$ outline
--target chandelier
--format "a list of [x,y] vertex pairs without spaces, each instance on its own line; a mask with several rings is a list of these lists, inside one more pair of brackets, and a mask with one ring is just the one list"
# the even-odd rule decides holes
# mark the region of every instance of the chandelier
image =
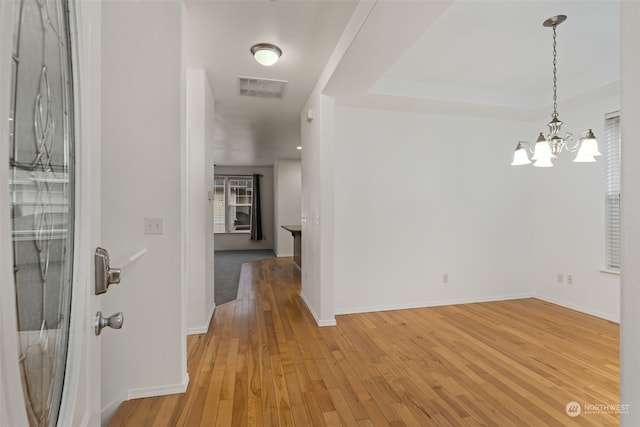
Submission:
[[[583,132],[576,143],[572,145],[573,135],[569,132],[563,137],[559,136],[563,122],[558,119],[557,104],[557,59],[556,40],[557,34],[556,27],[567,19],[566,15],[558,15],[543,21],[543,27],[551,27],[553,31],[553,111],[551,121],[547,124],[550,132],[545,136],[542,132],[538,135],[533,152],[530,144],[525,141],[518,142],[511,165],[523,165],[530,164],[534,160],[533,167],[553,167],[553,162],[563,150],[571,152],[579,151],[573,162],[595,162],[595,156],[600,156],[596,139],[591,129]],[[534,155],[529,159],[527,151]]]

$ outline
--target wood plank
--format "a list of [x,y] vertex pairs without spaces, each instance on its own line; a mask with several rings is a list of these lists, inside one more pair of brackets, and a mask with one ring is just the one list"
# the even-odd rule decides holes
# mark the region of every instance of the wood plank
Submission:
[[187,337],[189,388],[185,394],[134,400],[123,403],[109,425],[113,427],[235,426],[490,426],[501,425],[616,426],[620,417],[614,413],[586,413],[571,419],[565,412],[566,403],[576,401],[583,405],[614,404],[619,403],[619,325],[535,299],[528,299],[338,316],[336,327],[318,328],[300,297],[300,273],[290,257],[243,264],[237,300],[217,307],[207,334]]

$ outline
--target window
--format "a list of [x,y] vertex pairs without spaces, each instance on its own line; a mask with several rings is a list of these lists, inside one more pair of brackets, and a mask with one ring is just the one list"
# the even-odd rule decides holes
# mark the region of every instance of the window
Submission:
[[250,233],[251,229],[250,221],[251,217],[253,192],[253,178],[249,177],[229,176],[216,176],[214,182],[214,233]]
[[620,272],[620,238],[621,234],[620,227],[620,151],[621,141],[619,112],[607,114],[605,118],[606,156],[607,160],[606,169],[606,176],[607,176],[605,212],[606,218],[606,269],[617,272]]

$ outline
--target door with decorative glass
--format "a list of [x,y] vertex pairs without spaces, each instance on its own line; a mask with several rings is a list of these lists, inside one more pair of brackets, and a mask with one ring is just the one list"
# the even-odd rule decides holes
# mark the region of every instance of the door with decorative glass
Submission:
[[18,0],[0,3],[0,52],[1,136],[0,235],[2,276],[0,282],[0,307],[2,311],[0,363],[1,370],[0,425],[61,426],[99,425],[100,343],[92,327],[99,303],[93,292],[91,248],[95,248],[99,240],[98,210],[100,193],[97,181],[89,171],[99,164],[99,64],[92,55],[99,55],[99,6],[72,0]]

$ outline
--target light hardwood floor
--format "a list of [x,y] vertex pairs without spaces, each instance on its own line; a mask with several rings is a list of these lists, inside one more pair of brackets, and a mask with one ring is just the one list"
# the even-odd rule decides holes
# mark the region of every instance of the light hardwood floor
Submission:
[[[619,415],[601,406],[601,414],[586,405],[619,404],[619,325],[534,299],[518,300],[338,316],[336,327],[317,328],[300,297],[300,276],[290,257],[244,264],[237,301],[218,306],[208,333],[188,337],[188,369],[191,381],[186,394],[133,400],[122,404],[109,426],[431,426],[617,426]],[[572,400],[580,404],[583,412],[573,419],[564,410]]]

